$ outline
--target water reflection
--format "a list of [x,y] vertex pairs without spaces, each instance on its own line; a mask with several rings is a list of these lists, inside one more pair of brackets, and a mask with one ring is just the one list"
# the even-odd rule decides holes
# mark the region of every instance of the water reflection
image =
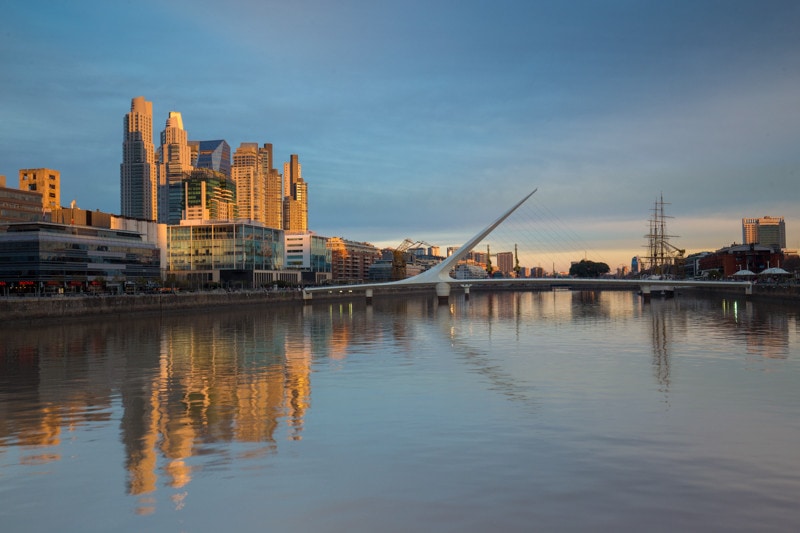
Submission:
[[[550,291],[473,294],[471,300],[455,297],[445,306],[428,297],[381,299],[369,308],[362,302],[341,302],[298,308],[240,310],[109,322],[87,322],[5,330],[0,348],[0,455],[15,449],[18,463],[28,468],[61,461],[65,442],[71,434],[101,426],[114,426],[124,451],[125,493],[136,498],[136,512],[149,515],[157,510],[155,494],[160,486],[170,489],[172,506],[181,509],[192,483],[203,470],[225,469],[237,461],[270,458],[301,440],[312,405],[312,380],[321,368],[341,368],[359,354],[387,350],[410,357],[421,344],[438,347],[482,380],[487,390],[526,408],[526,415],[539,409],[547,396],[535,375],[525,374],[526,361],[545,355],[579,375],[581,367],[558,356],[592,348],[609,331],[631,330],[629,342],[638,344],[646,355],[644,372],[652,371],[658,390],[669,399],[675,385],[675,352],[694,357],[749,357],[755,359],[788,359],[791,345],[796,345],[797,315],[793,309],[733,300],[693,299],[655,300],[646,306],[632,293]],[[687,340],[702,331],[703,338],[737,340],[724,346],[745,346],[745,354],[716,352],[716,343],[687,347]],[[587,334],[598,328],[600,336]]]

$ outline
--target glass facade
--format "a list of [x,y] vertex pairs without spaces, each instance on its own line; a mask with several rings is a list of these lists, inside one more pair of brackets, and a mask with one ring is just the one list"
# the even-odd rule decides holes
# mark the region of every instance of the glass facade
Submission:
[[155,281],[160,279],[160,251],[156,245],[144,242],[140,234],[129,231],[38,222],[13,224],[9,225],[4,233],[0,233],[0,281],[7,287],[32,285],[85,287],[94,282]]
[[205,224],[168,226],[168,271],[223,270],[280,270],[283,266],[283,246],[281,230],[274,229],[248,223],[210,222]]

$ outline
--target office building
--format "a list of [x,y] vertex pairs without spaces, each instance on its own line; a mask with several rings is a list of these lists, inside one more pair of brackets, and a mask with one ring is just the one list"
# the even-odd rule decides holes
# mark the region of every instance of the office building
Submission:
[[284,190],[283,217],[284,229],[291,231],[306,231],[308,228],[308,209],[307,186],[302,177],[302,169],[298,159],[298,155],[292,154],[290,157],[290,162],[284,163]]
[[176,226],[168,226],[168,265],[166,275],[167,279],[188,281],[194,287],[206,287],[213,284],[246,288],[255,288],[269,286],[278,281],[300,283],[300,271],[283,271],[283,236],[281,230],[266,227],[261,224],[242,221],[199,221],[185,220]]
[[744,244],[758,244],[779,249],[786,249],[785,223],[783,217],[775,217],[765,216],[758,218],[742,218],[742,226],[743,240]]
[[283,216],[283,189],[282,177],[278,170],[274,168],[273,151],[273,146],[269,143],[265,143],[259,150],[259,154],[261,165],[261,169],[265,183],[265,223],[268,227],[284,229]]
[[237,218],[236,201],[236,188],[234,183],[221,173],[207,168],[195,168],[183,182],[183,212],[180,220],[206,221],[211,220],[230,220]]
[[328,245],[328,238],[317,235],[310,231],[298,232],[284,231],[284,259],[283,263],[285,268],[302,271],[303,283],[319,284],[331,279],[331,271],[332,253]]
[[147,281],[156,282],[161,279],[160,264],[160,249],[154,244],[146,241],[139,232],[135,231],[49,223],[50,222],[33,222],[9,224],[5,232],[0,232],[0,283],[8,293],[84,292],[93,288],[120,291],[126,281],[138,282]]
[[236,197],[238,217],[264,223],[266,215],[265,203],[266,199],[265,182],[261,169],[258,143],[241,143],[233,155],[233,164],[231,168],[232,179],[236,186]]
[[182,181],[188,176],[192,169],[192,155],[187,138],[187,133],[184,129],[181,112],[170,112],[160,138],[161,143],[158,152],[158,222],[168,224],[178,224],[181,218],[183,191]]
[[130,114],[126,114],[124,120],[123,153],[120,175],[121,215],[127,217],[148,220],[157,220],[157,212],[158,180],[153,139],[152,103],[140,96],[132,99]]
[[40,221],[44,219],[42,203],[42,195],[37,191],[30,191],[13,188],[6,188],[4,180],[0,180],[0,222],[11,222]]
[[221,173],[227,178],[231,178],[231,152],[229,144],[223,140],[211,140],[207,141],[189,141],[189,145],[192,153],[192,163],[195,168],[207,168]]
[[19,169],[19,189],[25,191],[37,192],[41,194],[41,207],[45,212],[49,212],[61,206],[60,193],[60,172],[56,170],[45,168],[36,168],[32,169]]

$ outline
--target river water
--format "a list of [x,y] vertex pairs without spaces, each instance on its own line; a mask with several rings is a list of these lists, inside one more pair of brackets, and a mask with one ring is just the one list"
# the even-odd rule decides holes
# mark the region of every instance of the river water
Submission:
[[438,305],[434,297],[377,298],[370,308],[361,300],[300,306],[251,307],[167,316],[0,329],[0,528],[3,532],[60,531],[384,531],[795,531],[800,521],[800,347],[798,309],[729,299],[682,296],[644,303],[631,292],[561,292],[453,294],[448,305]]

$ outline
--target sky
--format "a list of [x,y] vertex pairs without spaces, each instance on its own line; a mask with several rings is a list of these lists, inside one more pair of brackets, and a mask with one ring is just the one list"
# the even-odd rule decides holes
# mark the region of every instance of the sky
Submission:
[[[402,2],[355,0],[244,0],[94,1],[0,0],[0,173],[15,187],[20,168],[48,167],[61,171],[62,204],[118,213],[123,121],[133,97],[142,95],[153,104],[156,143],[170,111],[180,111],[190,140],[225,139],[234,150],[241,142],[273,143],[277,167],[297,153],[309,188],[309,228],[319,234],[396,247],[405,237],[446,247],[464,242],[535,188],[533,209],[545,210],[556,235],[569,235],[588,259],[605,261],[613,268],[645,253],[647,226],[656,200],[663,195],[672,242],[689,253],[742,242],[742,217],[784,216],[789,249],[800,247],[800,2],[772,0],[611,1],[409,0]],[[537,261],[549,263],[545,253],[531,250]]]

